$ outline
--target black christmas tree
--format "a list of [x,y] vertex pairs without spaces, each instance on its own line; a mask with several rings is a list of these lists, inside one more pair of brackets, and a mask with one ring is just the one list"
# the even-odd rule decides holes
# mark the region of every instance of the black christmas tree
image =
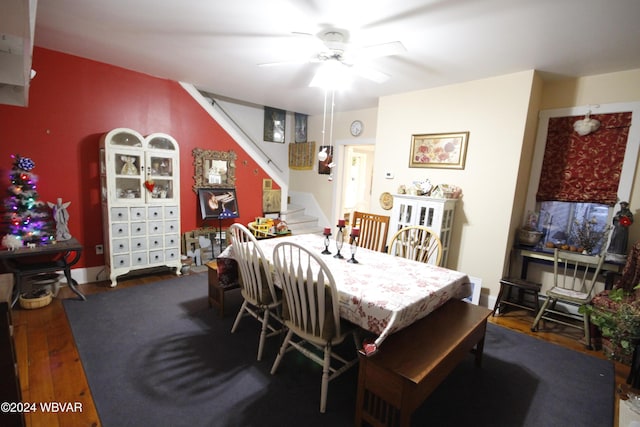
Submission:
[[5,213],[8,224],[8,234],[18,237],[25,243],[45,244],[53,241],[53,225],[51,215],[46,203],[39,201],[36,189],[37,177],[31,173],[36,164],[29,158],[23,157],[16,154],[12,156],[14,163],[9,175],[10,183],[8,190],[8,196],[5,200]]

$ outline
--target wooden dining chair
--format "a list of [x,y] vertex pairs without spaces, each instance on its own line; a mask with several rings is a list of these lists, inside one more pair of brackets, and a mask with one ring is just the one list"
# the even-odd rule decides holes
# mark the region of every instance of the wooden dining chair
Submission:
[[[259,341],[257,360],[261,360],[265,341],[266,338],[277,334],[282,330],[282,321],[280,316],[281,294],[274,285],[272,275],[269,264],[251,231],[241,224],[235,223],[229,228],[234,258],[237,262],[240,278],[240,288],[244,301],[235,319],[231,332],[235,332],[243,316],[250,316],[261,322],[262,326]],[[274,320],[280,325],[274,326],[270,320]]]
[[[273,261],[277,280],[283,290],[283,319],[288,331],[270,372],[275,374],[287,350],[295,349],[311,360],[323,367],[320,402],[320,412],[325,413],[329,382],[345,372],[358,361],[355,350],[352,358],[346,358],[336,353],[333,347],[343,342],[351,334],[357,347],[356,327],[340,318],[338,293],[333,275],[322,259],[299,244],[284,241],[274,246]],[[316,353],[319,349],[323,357]]]
[[425,226],[419,226],[408,226],[401,229],[392,236],[388,249],[388,253],[393,255],[439,266],[442,260],[443,251],[442,244],[438,236],[429,228]]
[[537,331],[541,320],[556,322],[566,326],[584,330],[585,346],[591,350],[590,327],[589,315],[562,309],[556,307],[557,303],[566,303],[578,307],[591,301],[597,280],[604,261],[604,251],[598,255],[588,255],[580,253],[561,250],[554,248],[553,287],[546,292],[546,299],[536,316],[531,328],[533,332]]
[[356,211],[353,211],[352,227],[358,227],[360,230],[360,235],[358,243],[359,246],[368,249],[376,251],[384,252],[388,234],[390,217],[388,216],[374,214]]

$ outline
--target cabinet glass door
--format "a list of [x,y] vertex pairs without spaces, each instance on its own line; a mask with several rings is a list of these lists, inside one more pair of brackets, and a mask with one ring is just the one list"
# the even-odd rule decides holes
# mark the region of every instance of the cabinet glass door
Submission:
[[115,172],[115,196],[118,201],[124,201],[124,199],[132,201],[142,201],[144,196],[142,192],[142,175],[143,166],[142,159],[139,152],[118,151],[112,151],[112,162]]
[[414,215],[416,214],[417,208],[416,204],[412,201],[398,200],[397,205],[397,219],[398,227],[394,232],[399,230],[404,227],[415,223]]
[[172,201],[175,197],[174,184],[174,171],[175,169],[174,158],[157,152],[149,152],[147,158],[147,181],[153,182],[153,185],[147,189],[147,199],[156,202],[168,199]]

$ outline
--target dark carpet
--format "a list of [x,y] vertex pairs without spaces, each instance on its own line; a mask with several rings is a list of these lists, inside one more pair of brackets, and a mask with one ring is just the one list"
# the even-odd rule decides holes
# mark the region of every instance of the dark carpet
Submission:
[[[330,383],[327,412],[319,414],[320,367],[295,352],[288,353],[275,376],[269,373],[279,342],[279,337],[268,339],[262,362],[256,362],[259,326],[255,320],[245,317],[235,335],[229,332],[241,300],[239,291],[228,292],[227,316],[221,319],[215,309],[208,308],[206,274],[198,274],[129,288],[125,288],[88,296],[87,301],[65,300],[64,305],[103,426],[258,426],[262,427],[315,426],[353,426],[357,376],[357,367]],[[612,426],[615,376],[612,362],[572,351],[489,323],[482,369],[475,368],[471,354],[413,415],[413,426]]]

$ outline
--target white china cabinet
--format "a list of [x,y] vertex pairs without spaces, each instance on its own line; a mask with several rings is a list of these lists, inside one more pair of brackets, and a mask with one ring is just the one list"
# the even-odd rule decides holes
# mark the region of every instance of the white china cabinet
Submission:
[[145,137],[132,129],[116,128],[102,136],[100,144],[100,173],[105,259],[106,267],[112,287],[117,285],[117,277],[134,270],[160,266],[175,267],[178,275],[181,267],[180,253],[179,164],[179,147],[175,139],[166,134],[155,133]]
[[432,198],[423,196],[401,195],[398,194],[393,196],[393,205],[390,222],[390,237],[403,227],[413,225],[422,225],[431,228],[440,238],[443,248],[442,266],[446,267],[448,258],[454,216],[457,199],[450,199]]

